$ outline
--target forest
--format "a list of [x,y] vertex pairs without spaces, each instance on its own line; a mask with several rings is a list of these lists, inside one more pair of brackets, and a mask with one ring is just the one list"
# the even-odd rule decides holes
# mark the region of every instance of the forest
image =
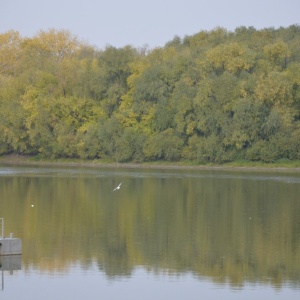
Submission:
[[209,31],[201,31],[193,35],[181,38],[176,36],[162,47],[151,49],[128,46],[117,48],[109,45],[103,50],[80,40],[68,31],[52,29],[41,31],[33,37],[22,37],[17,31],[10,31],[0,34],[0,155],[11,154],[31,155],[50,158],[109,159],[116,162],[175,161],[192,161],[196,163],[223,163],[239,160],[269,162],[300,159],[300,25],[292,25],[286,28],[267,28],[258,30],[252,27],[238,27],[233,32],[219,27]]

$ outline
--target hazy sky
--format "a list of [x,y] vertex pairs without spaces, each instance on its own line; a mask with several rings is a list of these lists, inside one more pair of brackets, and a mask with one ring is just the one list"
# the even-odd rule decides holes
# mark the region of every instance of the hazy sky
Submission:
[[269,27],[287,27],[291,24],[300,24],[300,0],[165,0],[97,0],[0,0],[0,34],[12,29],[18,31],[23,36],[33,36],[40,30],[46,30],[50,28],[65,29],[94,46],[103,48],[107,45],[122,47],[129,44],[135,47],[141,47],[147,45],[151,48],[164,45],[176,35],[183,37],[187,35],[192,35],[202,30],[211,30],[218,26],[223,27],[231,31],[240,26],[252,26],[258,29]]

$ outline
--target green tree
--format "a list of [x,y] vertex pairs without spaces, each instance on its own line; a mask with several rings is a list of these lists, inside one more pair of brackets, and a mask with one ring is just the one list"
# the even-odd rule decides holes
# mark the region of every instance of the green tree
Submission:
[[21,54],[20,51],[21,37],[19,33],[15,31],[9,31],[3,34],[0,34],[0,75],[4,76],[13,75],[15,74],[17,68],[17,64]]
[[222,44],[210,49],[206,53],[206,57],[205,61],[206,67],[208,71],[210,70],[214,71],[218,74],[223,73],[221,72],[227,71],[234,74],[238,74],[242,71],[247,71],[251,69],[254,65],[254,59],[255,57],[253,53],[246,45],[235,43],[229,44]]
[[288,64],[288,59],[291,55],[291,53],[289,49],[287,44],[286,44],[281,40],[280,40],[275,43],[266,45],[263,49],[264,54],[266,55],[267,59],[271,61],[271,63],[282,68],[286,68]]
[[174,161],[180,159],[183,146],[183,140],[174,134],[174,130],[170,128],[162,132],[156,133],[152,135],[148,138],[144,144],[143,151],[146,158],[151,160],[154,159],[164,159],[170,161]]
[[108,115],[111,115],[113,112],[120,104],[122,96],[128,91],[127,80],[131,73],[130,63],[133,62],[137,55],[137,51],[131,47],[127,46],[123,48],[118,49],[114,47],[110,46],[103,51],[99,53],[98,58],[99,70],[97,82],[99,86],[97,93],[101,94],[97,97],[103,101],[102,105]]

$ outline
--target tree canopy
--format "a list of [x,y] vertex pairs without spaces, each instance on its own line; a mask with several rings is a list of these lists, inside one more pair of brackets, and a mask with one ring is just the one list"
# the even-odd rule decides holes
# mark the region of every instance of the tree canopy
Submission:
[[176,37],[159,49],[137,49],[131,46],[120,48],[109,46],[101,50],[80,41],[68,31],[52,29],[48,31],[42,31],[32,38],[23,38],[15,30],[0,34],[0,154],[13,153],[39,155],[46,157],[97,158],[108,158],[118,162],[159,160],[171,161],[187,159],[202,163],[210,162],[219,163],[241,159],[270,162],[280,159],[300,159],[300,26],[293,25],[287,28],[269,28],[258,30],[252,27],[240,27],[231,32],[223,28],[218,28],[182,38]]

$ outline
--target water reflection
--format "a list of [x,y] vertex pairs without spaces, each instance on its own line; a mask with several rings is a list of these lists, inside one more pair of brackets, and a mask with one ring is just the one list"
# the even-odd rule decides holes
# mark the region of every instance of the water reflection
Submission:
[[[96,267],[98,272],[105,274],[108,279],[131,278],[137,269],[141,268],[147,272],[158,275],[179,276],[190,274],[199,280],[208,279],[219,286],[229,285],[233,288],[241,288],[246,285],[253,284],[270,285],[277,288],[287,285],[297,289],[300,283],[300,178],[298,174],[292,173],[285,174],[280,172],[268,173],[209,171],[150,170],[59,168],[24,168],[1,167],[0,172],[0,216],[5,218],[6,227],[23,239],[23,268],[25,272],[32,269],[49,274],[55,273],[70,274],[73,265],[79,263],[82,270],[90,270]],[[113,188],[123,181],[122,189],[112,193]]]
[[9,272],[9,274],[13,274],[14,271],[21,270],[21,255],[12,255],[10,256],[0,256],[0,263],[1,281],[0,290],[4,290],[4,271]]

